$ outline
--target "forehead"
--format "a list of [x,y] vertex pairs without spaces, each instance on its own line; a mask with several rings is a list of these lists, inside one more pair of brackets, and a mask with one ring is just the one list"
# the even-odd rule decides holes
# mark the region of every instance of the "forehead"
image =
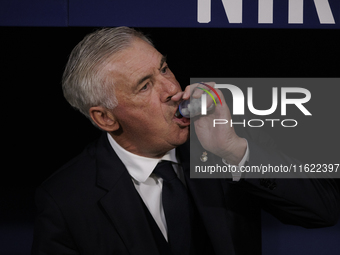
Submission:
[[114,56],[109,62],[106,67],[110,75],[112,75],[113,79],[117,81],[122,79],[126,82],[133,83],[137,82],[139,79],[146,75],[150,75],[154,70],[158,69],[163,56],[152,46],[146,42],[138,38],[136,38],[129,47],[123,50]]

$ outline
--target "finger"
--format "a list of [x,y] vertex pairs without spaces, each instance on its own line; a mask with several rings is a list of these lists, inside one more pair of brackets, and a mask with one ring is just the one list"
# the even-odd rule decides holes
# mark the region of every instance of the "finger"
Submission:
[[183,97],[183,99],[189,99],[192,94],[194,91],[196,87],[200,85],[199,83],[195,83],[195,84],[188,85],[185,89]]
[[214,90],[214,87],[216,83],[214,82],[200,82],[198,86],[194,87],[197,88],[201,88],[199,89],[195,89],[192,95],[195,98],[199,98],[204,92],[205,91],[209,91]]
[[210,84],[201,82],[203,83],[200,84],[202,84],[209,88],[211,90],[208,92],[209,91],[205,91],[209,94],[211,98],[213,98],[215,104],[219,103],[217,102],[219,102],[222,106],[224,101],[225,103],[224,97],[222,93],[219,89],[215,89],[214,87],[215,83],[210,83]]
[[183,91],[176,93],[175,95],[171,97],[171,100],[174,101],[178,101],[182,100],[184,93]]
[[226,102],[223,94],[221,90],[219,89],[215,89],[218,95],[219,95],[219,99],[221,104],[226,104]]
[[[200,98],[203,93],[205,93],[205,91],[211,91],[211,88],[215,88],[214,87],[216,83],[214,82],[200,82],[202,83],[198,83],[192,84],[186,87],[183,94],[182,99],[186,100],[190,98],[190,96],[194,98]],[[212,100],[210,103],[209,101],[210,105],[213,100]],[[174,98],[177,99],[177,97]]]
[[207,85],[213,88],[215,87],[216,83],[214,82],[200,82],[199,84],[203,85]]

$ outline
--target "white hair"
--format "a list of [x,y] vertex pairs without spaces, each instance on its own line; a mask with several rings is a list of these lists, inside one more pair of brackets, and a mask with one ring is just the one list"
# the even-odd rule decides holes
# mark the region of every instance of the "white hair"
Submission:
[[113,55],[129,47],[135,37],[139,38],[145,41],[151,45],[153,45],[151,41],[144,35],[140,32],[128,27],[118,27],[116,28],[104,28],[87,35],[82,41],[78,43],[71,53],[64,72],[62,81],[62,85],[64,96],[69,103],[90,119],[93,124],[97,126],[92,120],[89,113],[89,109],[94,106],[101,106],[111,110],[119,104],[115,94],[113,78],[106,75],[102,68]]

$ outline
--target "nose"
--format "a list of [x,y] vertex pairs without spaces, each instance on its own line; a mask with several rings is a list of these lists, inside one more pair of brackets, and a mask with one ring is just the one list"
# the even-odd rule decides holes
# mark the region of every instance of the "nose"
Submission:
[[162,102],[166,102],[172,99],[170,98],[175,95],[177,93],[181,91],[180,85],[179,84],[176,79],[170,80],[164,77],[163,76],[160,82],[160,98]]

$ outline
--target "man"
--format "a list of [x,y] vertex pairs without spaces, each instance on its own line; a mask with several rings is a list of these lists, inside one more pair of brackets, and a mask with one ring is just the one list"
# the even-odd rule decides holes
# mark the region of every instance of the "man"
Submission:
[[[38,209],[32,254],[261,254],[260,208],[264,208],[284,222],[309,227],[318,227],[336,224],[339,212],[339,199],[336,185],[330,180],[267,180],[247,179],[246,175],[238,179],[189,179],[189,153],[187,144],[190,120],[176,115],[179,102],[189,98],[191,93],[198,84],[190,85],[183,91],[167,65],[165,57],[158,52],[146,37],[130,28],[101,29],[85,37],[72,52],[63,77],[64,95],[71,105],[78,109],[104,132],[100,139],[87,147],[83,153],[63,167],[37,189],[36,200]],[[213,130],[210,124],[213,118],[230,119],[230,112],[222,94],[218,91],[223,103],[218,104],[212,113],[194,121],[195,131],[202,147],[193,149],[192,154],[202,150],[209,151],[209,160],[220,161],[233,165],[271,163],[287,163],[295,161],[271,149],[271,142],[268,138],[246,131],[237,131],[225,125]],[[164,196],[170,181],[157,170],[159,161],[169,161],[180,181],[176,184],[182,193],[175,196]],[[167,206],[170,200],[186,201],[178,206]],[[173,219],[176,212],[182,212]]]

